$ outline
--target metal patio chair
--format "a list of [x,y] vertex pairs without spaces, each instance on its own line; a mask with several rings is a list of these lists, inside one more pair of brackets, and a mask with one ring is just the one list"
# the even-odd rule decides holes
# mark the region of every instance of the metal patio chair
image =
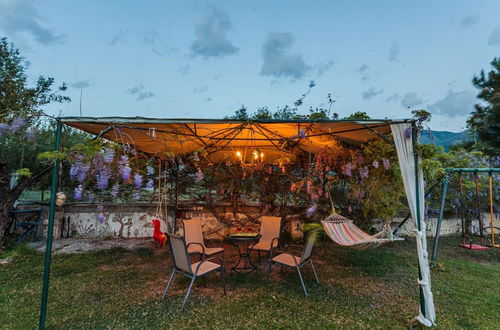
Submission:
[[287,252],[280,252],[277,256],[273,257],[273,248],[271,247],[269,263],[269,266],[266,278],[266,284],[268,283],[271,270],[273,264],[279,264],[283,267],[284,266],[292,267],[296,268],[300,280],[306,297],[308,296],[304,281],[300,270],[303,266],[309,263],[311,266],[317,283],[320,283],[312,261],[312,253],[314,244],[318,234],[318,230],[312,230],[309,234],[306,240],[306,243],[303,249],[302,254],[300,258],[291,254]]
[[279,240],[281,228],[281,217],[267,216],[261,216],[261,222],[260,233],[261,237],[258,243],[251,247],[251,251],[257,251],[260,260],[261,255],[261,251],[265,251],[270,253],[271,248],[279,247],[280,242]]
[[[220,258],[205,259],[205,256],[201,261],[191,264],[187,248],[184,239],[180,236],[167,233],[169,246],[172,254],[174,267],[169,279],[162,297],[163,300],[168,292],[176,273],[178,273],[191,279],[188,289],[182,303],[180,310],[182,312],[189,297],[191,290],[196,278],[201,277],[204,279],[207,274],[217,271],[221,273],[222,282],[223,282],[224,295],[227,295],[224,273],[224,265]],[[219,260],[220,264],[212,262],[212,260]]]
[[204,255],[205,256],[210,257],[217,254],[221,253],[222,255],[223,264],[225,264],[224,251],[225,251],[223,247],[217,247],[211,248],[206,246],[204,242],[202,227],[201,222],[199,218],[194,218],[190,219],[183,219],[184,236],[188,251],[189,254],[200,254],[202,259]]

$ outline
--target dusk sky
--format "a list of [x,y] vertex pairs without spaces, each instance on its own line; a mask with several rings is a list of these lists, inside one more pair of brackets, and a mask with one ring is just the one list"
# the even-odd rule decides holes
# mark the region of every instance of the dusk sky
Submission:
[[19,48],[28,62],[28,72],[32,81],[40,74],[55,77],[57,83],[67,82],[72,103],[49,106],[49,114],[79,115],[80,90],[83,90],[82,112],[84,116],[134,116],[188,118],[221,118],[232,113],[243,105],[251,112],[262,106],[267,106],[272,110],[279,106],[290,105],[306,91],[311,80],[316,82],[300,111],[305,114],[310,106],[326,106],[328,92],[337,100],[332,110],[344,116],[357,111],[364,111],[374,118],[409,118],[411,109],[427,109],[433,113],[431,129],[459,131],[464,129],[466,118],[478,101],[470,79],[482,69],[489,70],[489,64],[495,56],[500,56],[500,0],[398,1],[280,1],[58,1],[0,0],[0,36],[5,36]]

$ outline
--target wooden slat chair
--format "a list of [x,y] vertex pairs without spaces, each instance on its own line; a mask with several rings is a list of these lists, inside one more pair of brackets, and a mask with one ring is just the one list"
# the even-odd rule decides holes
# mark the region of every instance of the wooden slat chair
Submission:
[[[191,281],[181,306],[180,311],[182,312],[189,297],[193,285],[197,277],[204,277],[208,274],[217,271],[221,273],[222,282],[223,282],[224,295],[227,295],[226,287],[224,265],[221,258],[215,258],[207,259],[203,258],[201,261],[191,264],[187,248],[184,239],[180,236],[167,233],[169,246],[172,254],[174,267],[169,279],[162,297],[163,300],[168,292],[175,275],[177,273],[192,279]],[[218,259],[219,263],[211,262]]]
[[260,233],[261,237],[258,243],[251,247],[251,251],[257,251],[260,259],[261,251],[265,251],[270,253],[271,248],[279,247],[280,243],[279,239],[280,235],[281,227],[281,217],[267,216],[261,216],[261,222]]
[[190,219],[183,219],[184,236],[188,251],[189,254],[197,254],[208,257],[221,253],[223,262],[225,265],[224,251],[224,247],[216,247],[212,248],[206,247],[204,240],[201,222],[199,218],[194,218]]
[[308,263],[311,265],[317,283],[320,283],[312,261],[312,253],[314,244],[318,234],[318,230],[314,230],[309,233],[305,243],[301,257],[295,256],[287,252],[281,252],[276,256],[273,257],[273,250],[271,247],[268,272],[266,278],[266,284],[268,283],[272,265],[276,263],[284,266],[293,267],[297,270],[304,292],[305,296],[308,296],[308,293],[306,289],[300,269]]

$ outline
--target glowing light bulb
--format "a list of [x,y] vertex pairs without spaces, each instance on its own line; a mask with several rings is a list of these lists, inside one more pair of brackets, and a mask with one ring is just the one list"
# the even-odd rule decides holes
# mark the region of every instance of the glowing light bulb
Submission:
[[240,151],[237,151],[236,154],[237,157],[240,158],[242,157],[242,155]]
[[253,152],[254,158],[254,159],[258,159],[259,155],[258,157],[258,152],[256,151]]
[[264,158],[264,154],[262,151],[260,154],[260,158],[263,159]]

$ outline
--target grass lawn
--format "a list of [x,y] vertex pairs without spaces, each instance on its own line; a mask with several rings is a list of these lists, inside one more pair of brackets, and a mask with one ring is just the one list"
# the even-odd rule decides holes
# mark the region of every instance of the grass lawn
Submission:
[[[420,328],[412,319],[418,312],[418,296],[415,242],[395,242],[375,250],[359,251],[339,247],[330,242],[319,243],[315,251],[315,264],[321,283],[315,284],[310,268],[305,267],[305,277],[310,296],[305,299],[296,273],[291,270],[280,273],[277,266],[267,289],[262,271],[245,277],[228,274],[228,296],[223,297],[220,277],[214,274],[208,278],[206,289],[199,280],[183,313],[177,312],[188,283],[188,278],[177,277],[168,298],[160,302],[160,296],[166,282],[166,272],[170,270],[170,261],[165,249],[129,251],[118,249],[82,254],[54,255],[52,266],[47,325],[51,328],[119,328],[141,329],[152,328],[378,328]],[[432,283],[437,313],[438,329],[499,329],[500,323],[500,251],[469,251],[456,247],[458,239],[442,239],[438,266],[432,270]],[[32,329],[37,327],[44,256],[18,244],[0,254],[0,258],[11,257],[11,262],[0,266],[0,329]],[[227,258],[230,267],[236,256],[230,254]]]

